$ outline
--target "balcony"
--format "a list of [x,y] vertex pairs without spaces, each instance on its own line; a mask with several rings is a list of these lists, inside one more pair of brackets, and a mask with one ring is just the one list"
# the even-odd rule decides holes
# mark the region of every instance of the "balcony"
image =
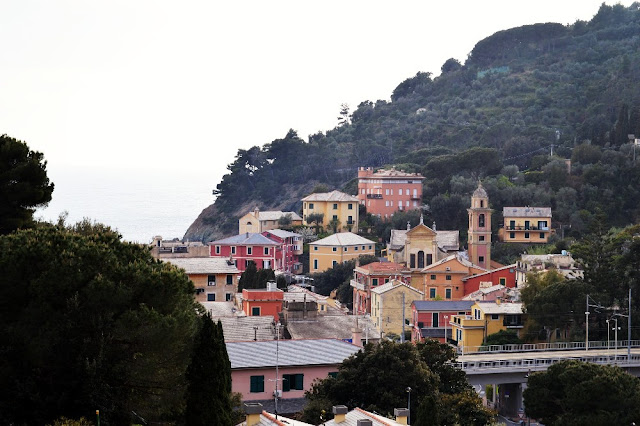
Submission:
[[410,199],[413,200],[421,201],[421,197],[416,194],[412,195],[411,195]]
[[383,199],[383,198],[382,194],[367,194],[366,197],[368,199]]
[[510,226],[506,225],[505,224],[504,229],[508,231],[541,231],[546,232],[551,231],[549,227],[527,226]]
[[365,285],[356,281],[357,280],[350,280],[350,286],[355,288],[359,290],[365,290]]
[[484,328],[485,324],[485,321],[481,319],[474,319],[471,315],[467,315],[463,316],[461,315],[459,316],[454,316],[450,324],[454,325],[458,325],[459,327],[466,328]]

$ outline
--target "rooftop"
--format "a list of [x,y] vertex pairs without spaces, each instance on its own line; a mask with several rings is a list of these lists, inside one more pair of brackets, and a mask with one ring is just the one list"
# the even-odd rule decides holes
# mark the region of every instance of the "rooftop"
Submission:
[[233,317],[238,314],[243,314],[242,310],[238,312],[234,306],[233,302],[229,301],[229,302],[226,301],[222,302],[199,302],[211,315],[215,319],[222,317]]
[[232,369],[247,368],[276,367],[276,347],[278,352],[278,363],[280,367],[292,366],[323,365],[340,364],[345,359],[359,351],[360,347],[338,339],[306,339],[302,340],[295,340],[232,342],[228,342],[226,345]]
[[359,420],[371,420],[373,426],[399,426],[403,424],[383,416],[366,411],[359,408],[356,408],[348,412],[345,416],[345,421],[338,423],[333,419],[322,424],[324,426],[357,426]]
[[392,262],[374,262],[361,266],[357,266],[355,269],[363,273],[370,275],[393,273],[399,274],[406,269],[404,265],[398,263]]
[[396,280],[392,280],[380,286],[376,287],[371,290],[374,293],[378,294],[382,294],[392,290],[401,286],[404,286],[413,291],[421,295],[425,295],[423,292],[407,284]]
[[519,303],[501,302],[501,303],[485,301],[478,301],[477,304],[482,310],[486,314],[523,314],[523,304]]
[[435,270],[438,267],[452,260],[457,260],[461,264],[467,267],[472,267],[477,269],[486,270],[479,266],[475,265],[463,256],[456,253],[446,257],[437,262],[434,263],[424,268],[423,271]]
[[418,312],[423,311],[436,311],[440,312],[449,311],[453,312],[456,311],[468,311],[474,303],[473,301],[415,301],[411,303],[413,304]]
[[244,316],[240,317],[229,317],[213,318],[214,322],[219,320],[223,327],[224,338],[225,342],[242,341],[252,341],[255,339],[259,341],[270,340],[276,339],[275,326],[273,323],[273,317],[269,316]]
[[283,239],[293,237],[302,237],[302,235],[297,233],[284,230],[280,229],[274,229],[265,231],[266,232],[274,235],[278,237]]
[[359,202],[359,199],[355,196],[354,196],[335,190],[327,193],[315,193],[308,196],[302,199],[302,201],[325,201],[332,202],[330,201],[341,202]]
[[239,270],[235,267],[233,263],[229,264],[226,258],[205,257],[207,258],[166,258],[162,260],[184,270],[188,274],[239,274]]
[[349,232],[344,232],[340,233],[336,233],[315,242],[309,243],[310,246],[344,246],[367,245],[375,245],[375,242],[362,237],[356,234]]
[[516,268],[517,264],[510,264],[512,265],[503,266],[499,268],[492,269],[485,272],[480,273],[468,276],[463,278],[462,280],[465,281],[472,278],[480,277],[486,275],[490,275],[493,273],[503,270]]
[[386,178],[390,177],[393,178],[404,178],[425,179],[420,173],[409,173],[402,170],[397,170],[393,167],[390,169],[381,169],[374,172],[374,173],[366,177],[369,178],[373,177]]
[[292,338],[321,339],[329,338],[347,340],[353,338],[352,329],[356,324],[356,317],[358,322],[358,326],[363,330],[362,339],[368,338],[374,340],[380,340],[380,334],[370,317],[357,317],[353,315],[346,315],[339,313],[335,315],[330,314],[319,316],[314,320],[288,320],[287,328]]
[[273,221],[274,220],[278,220],[285,216],[290,215],[291,220],[301,221],[302,219],[297,213],[290,211],[285,212],[283,211],[259,211],[258,216],[258,220],[262,221],[269,220]]
[[249,232],[215,241],[210,242],[209,245],[255,245],[266,246],[270,245],[275,246],[279,244],[265,236],[259,233],[247,233]]
[[512,217],[548,217],[552,217],[551,207],[503,207],[503,218]]
[[[459,231],[453,231],[441,230],[443,231],[436,230],[436,241],[438,248],[444,251],[455,251],[459,249]],[[391,249],[396,250],[402,249],[404,247],[406,240],[406,234],[409,230],[391,230],[391,235],[389,245]]]
[[472,197],[477,198],[488,198],[488,194],[480,182],[478,185],[478,188],[473,192]]

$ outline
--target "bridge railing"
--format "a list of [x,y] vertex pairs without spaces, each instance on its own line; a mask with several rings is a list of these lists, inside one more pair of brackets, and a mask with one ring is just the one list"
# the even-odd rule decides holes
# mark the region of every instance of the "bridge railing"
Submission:
[[[458,349],[459,354],[464,355],[482,353],[526,352],[547,351],[578,350],[582,349],[585,350],[585,341],[580,342],[564,342],[542,343],[520,344],[497,345],[465,346]],[[610,342],[604,341],[589,341],[589,349],[601,349],[614,348],[616,344],[612,341]],[[628,340],[618,340],[617,347],[622,348],[628,347]],[[640,340],[631,340],[631,347],[640,347]]]
[[616,365],[623,366],[635,366],[640,365],[640,354],[632,354],[630,359],[626,355],[603,355],[572,357],[539,358],[523,359],[499,360],[468,361],[456,362],[452,364],[457,368],[467,372],[476,372],[493,371],[497,372],[501,369],[511,371],[517,370],[526,371],[526,370],[537,371],[545,369],[558,362],[568,360],[577,360],[590,363]]

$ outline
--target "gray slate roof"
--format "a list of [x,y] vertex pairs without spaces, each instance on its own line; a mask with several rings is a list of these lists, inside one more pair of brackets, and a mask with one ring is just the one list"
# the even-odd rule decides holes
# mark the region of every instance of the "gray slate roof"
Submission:
[[263,246],[272,245],[274,246],[279,244],[260,233],[243,233],[238,235],[230,237],[215,241],[210,242],[209,245],[259,245]]
[[[335,339],[350,339],[353,337],[352,330],[355,326],[356,322],[356,316],[350,315],[344,315],[340,313],[333,315],[329,312],[325,315],[320,315],[314,320],[288,320],[287,328],[292,338],[305,339],[324,339],[328,338]],[[370,317],[358,317],[358,325],[363,331],[362,338],[367,337],[365,329],[368,329],[368,338],[372,340],[380,340],[380,334]]]
[[[436,231],[436,241],[438,248],[444,251],[455,251],[459,250],[459,231],[448,231],[444,230],[442,231]],[[406,234],[408,230],[391,230],[391,234],[389,246],[392,250],[399,250],[404,247],[406,240]]]
[[301,200],[303,201],[324,201],[347,202],[359,202],[359,199],[357,197],[335,190],[327,193],[317,193],[311,194]]
[[225,342],[240,341],[253,341],[255,337],[258,341],[269,340],[273,340],[276,338],[274,325],[272,327],[273,318],[270,316],[245,316],[241,317],[228,317],[214,318],[214,322],[218,320],[222,323]]
[[280,367],[289,366],[322,365],[340,364],[345,359],[360,350],[358,346],[336,339],[311,339],[307,340],[254,341],[244,342],[228,342],[226,345],[232,369],[270,367],[276,367],[276,346],[278,346],[278,363]]
[[552,217],[551,207],[503,207],[503,217]]
[[415,306],[417,311],[437,311],[441,312],[446,311],[468,311],[475,302],[473,301],[414,301],[412,304]]
[[476,302],[485,314],[523,314],[523,303],[515,303],[503,302],[499,304],[495,302],[485,301]]
[[233,264],[229,265],[226,258],[206,257],[208,258],[164,258],[163,261],[169,263],[185,270],[187,274],[239,274],[240,272]]
[[302,237],[302,235],[297,233],[292,232],[280,229],[271,229],[273,230],[269,230],[265,231],[268,232],[283,239],[293,237]]
[[327,246],[344,246],[367,245],[374,245],[375,242],[359,236],[359,235],[349,232],[344,232],[340,233],[336,233],[329,236],[320,240],[311,243],[308,245]]
[[211,314],[212,318],[216,319],[222,317],[232,317],[237,315],[237,310],[234,306],[233,302],[222,301],[212,302],[203,301],[199,303]]

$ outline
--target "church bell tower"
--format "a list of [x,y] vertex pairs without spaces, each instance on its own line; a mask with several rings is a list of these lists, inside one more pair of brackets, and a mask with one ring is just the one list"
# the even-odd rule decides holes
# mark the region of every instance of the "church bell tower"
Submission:
[[491,269],[490,265],[491,261],[491,219],[492,209],[489,208],[489,202],[487,193],[480,182],[477,189],[473,193],[471,199],[471,206],[468,210],[469,219],[468,238],[468,256],[470,261],[476,265],[486,269]]

